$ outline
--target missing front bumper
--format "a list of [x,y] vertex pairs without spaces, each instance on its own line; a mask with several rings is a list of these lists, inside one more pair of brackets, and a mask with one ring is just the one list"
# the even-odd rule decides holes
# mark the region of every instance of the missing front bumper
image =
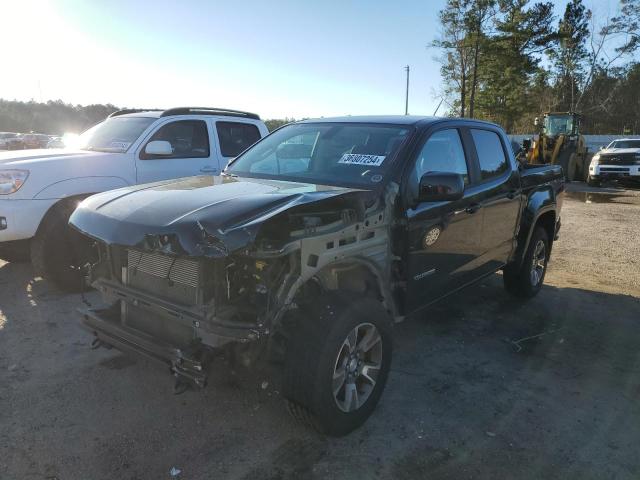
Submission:
[[100,342],[114,347],[124,352],[133,353],[164,364],[170,367],[170,371],[177,377],[186,380],[199,387],[205,387],[207,378],[206,363],[208,349],[199,342],[195,342],[185,347],[179,347],[159,340],[136,330],[124,326],[120,323],[118,314],[111,309],[83,309],[77,309],[81,316],[83,326],[95,335],[96,339]]

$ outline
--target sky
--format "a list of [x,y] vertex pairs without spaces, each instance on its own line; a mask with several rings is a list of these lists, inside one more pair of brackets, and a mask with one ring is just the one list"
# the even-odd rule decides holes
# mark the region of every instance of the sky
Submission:
[[[177,106],[202,106],[231,108],[257,112],[262,118],[305,117],[370,114],[404,114],[405,102],[405,65],[411,65],[409,114],[433,115],[440,101],[441,84],[436,51],[427,46],[439,33],[437,14],[446,0],[395,0],[391,1],[335,0],[308,2],[289,0],[265,1],[161,0],[146,1],[98,0],[3,0],[2,4],[0,98],[42,101],[57,99],[74,104],[111,103],[121,107],[162,108]],[[614,14],[617,0],[585,0],[598,16]],[[558,15],[566,1],[555,0]]]

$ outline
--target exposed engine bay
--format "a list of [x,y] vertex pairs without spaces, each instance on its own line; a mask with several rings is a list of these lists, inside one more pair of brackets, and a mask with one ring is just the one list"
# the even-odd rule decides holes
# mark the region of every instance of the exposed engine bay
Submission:
[[[388,291],[390,276],[396,276],[400,268],[392,266],[390,210],[398,188],[391,183],[385,196],[372,201],[365,191],[351,191],[269,213],[266,218],[252,219],[241,227],[212,230],[204,219],[192,220],[190,234],[199,236],[190,252],[185,248],[184,233],[168,230],[133,239],[128,245],[111,243],[108,239],[96,238],[100,260],[89,269],[88,282],[102,293],[105,303],[103,308],[82,310],[84,323],[96,336],[97,340],[124,350],[132,350],[169,363],[174,374],[201,386],[206,382],[206,361],[202,353],[232,343],[244,343],[268,338],[280,328],[283,316],[307,295],[317,295],[323,289],[368,293],[379,298],[394,317],[398,318],[394,298],[402,293]],[[222,231],[234,239],[243,234],[246,241],[241,245],[225,242]],[[256,234],[251,240],[246,235],[249,228]],[[82,225],[81,218],[74,221],[77,227]]]

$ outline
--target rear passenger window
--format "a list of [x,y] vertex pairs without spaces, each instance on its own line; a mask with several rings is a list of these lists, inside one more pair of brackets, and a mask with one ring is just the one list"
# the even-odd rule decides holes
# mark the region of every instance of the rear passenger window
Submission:
[[223,157],[235,157],[241,153],[256,142],[261,138],[258,128],[254,125],[245,123],[233,122],[217,122],[216,127],[220,143],[221,151]]
[[500,139],[497,133],[486,130],[471,129],[471,133],[475,144],[481,171],[481,179],[484,180],[499,176],[503,173],[508,170],[508,165],[506,156]]

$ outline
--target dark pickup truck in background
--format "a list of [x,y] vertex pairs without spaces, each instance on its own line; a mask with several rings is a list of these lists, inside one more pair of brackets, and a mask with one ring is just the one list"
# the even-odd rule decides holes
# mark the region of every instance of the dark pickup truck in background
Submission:
[[236,350],[259,366],[266,359],[282,363],[282,393],[295,417],[330,435],[343,435],[360,426],[375,409],[390,370],[393,322],[422,313],[428,305],[501,269],[506,290],[522,298],[534,296],[541,288],[552,247],[559,230],[563,174],[559,166],[529,166],[517,164],[505,133],[496,125],[472,120],[389,116],[309,120],[282,127],[237,157],[220,176],[202,176],[129,187],[95,195],[83,201],[71,217],[71,225],[96,241],[100,259],[88,270],[88,281],[103,294],[104,306],[80,310],[84,324],[96,337],[96,342],[167,362],[178,381],[204,386],[212,352],[220,348]]

